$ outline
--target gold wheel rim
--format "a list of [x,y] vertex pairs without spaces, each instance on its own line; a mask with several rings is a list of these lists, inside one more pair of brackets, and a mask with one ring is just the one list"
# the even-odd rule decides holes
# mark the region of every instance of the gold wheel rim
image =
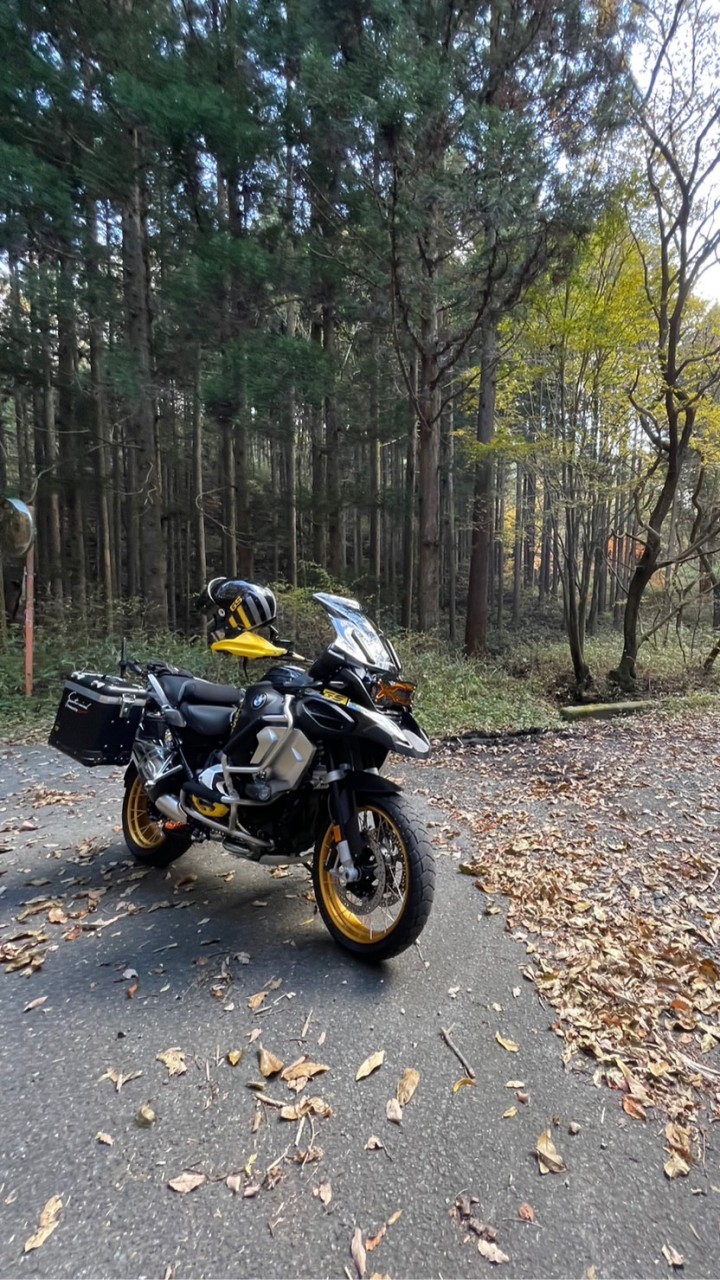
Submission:
[[164,842],[166,837],[161,825],[150,817],[150,800],[143,788],[140,779],[136,776],[128,792],[126,813],[128,830],[132,840],[137,846],[147,849],[155,848]]
[[[361,822],[365,815],[373,815],[377,829],[381,832],[383,827],[391,834],[402,883],[401,892],[394,905],[399,907],[397,915],[387,921],[384,928],[375,928],[366,916],[358,915],[349,908],[341,898],[339,880],[330,872],[335,853],[335,844],[333,836],[333,823],[327,828],[320,850],[318,867],[320,891],[324,905],[333,926],[352,942],[367,945],[384,940],[396,929],[405,911],[409,892],[410,876],[410,866],[406,846],[397,826],[385,812],[368,804],[358,811]],[[388,911],[381,906],[377,909]]]

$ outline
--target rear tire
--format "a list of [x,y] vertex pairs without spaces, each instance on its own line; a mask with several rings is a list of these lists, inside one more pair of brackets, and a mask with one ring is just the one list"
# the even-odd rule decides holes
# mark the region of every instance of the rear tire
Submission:
[[143,787],[137,772],[133,766],[127,773],[122,810],[122,824],[125,841],[129,850],[137,861],[146,866],[165,868],[184,854],[192,842],[190,833],[166,831]]
[[331,872],[335,870],[336,852],[332,822],[317,843],[313,865],[313,882],[318,908],[325,924],[335,941],[348,950],[371,961],[381,961],[401,953],[415,942],[427,922],[433,901],[435,880],[435,862],[431,843],[423,826],[407,801],[395,794],[358,799],[358,811],[367,863],[365,885],[355,892],[353,885],[344,886]]

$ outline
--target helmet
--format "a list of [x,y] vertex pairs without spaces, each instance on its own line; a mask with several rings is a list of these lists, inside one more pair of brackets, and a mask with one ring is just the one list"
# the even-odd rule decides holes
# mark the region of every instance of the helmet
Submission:
[[225,620],[231,631],[252,631],[272,623],[276,616],[277,608],[275,594],[268,588],[242,580],[219,577],[208,582],[206,593],[209,600],[217,609],[219,619]]

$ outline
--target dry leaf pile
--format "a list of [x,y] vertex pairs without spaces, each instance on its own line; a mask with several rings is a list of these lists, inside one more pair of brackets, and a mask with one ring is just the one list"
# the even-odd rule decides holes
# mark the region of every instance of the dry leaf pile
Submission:
[[[471,829],[478,853],[459,869],[472,877],[489,910],[502,894],[509,898],[507,928],[525,943],[531,960],[524,972],[558,1014],[554,1030],[565,1040],[565,1061],[587,1054],[596,1063],[595,1078],[620,1093],[619,1103],[628,1116],[643,1121],[650,1106],[661,1109],[674,1120],[691,1121],[705,1102],[720,1116],[720,806],[715,785],[718,763],[716,740],[709,727],[650,724],[645,721],[592,727],[569,741],[547,738],[522,747],[463,750],[462,770],[484,778],[499,774],[503,807],[477,812],[450,807]],[[511,1044],[497,1034],[497,1041],[512,1052]]]

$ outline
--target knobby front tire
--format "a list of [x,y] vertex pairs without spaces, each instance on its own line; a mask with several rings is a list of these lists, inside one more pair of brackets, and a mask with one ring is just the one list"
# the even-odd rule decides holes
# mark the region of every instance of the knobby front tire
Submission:
[[357,798],[363,848],[363,879],[357,886],[345,884],[333,873],[338,867],[332,822],[316,844],[313,866],[313,884],[318,908],[325,924],[335,941],[348,950],[369,960],[380,961],[399,954],[415,942],[427,922],[433,901],[435,881],[435,860],[429,837],[411,806],[403,797],[383,795],[365,799]]

